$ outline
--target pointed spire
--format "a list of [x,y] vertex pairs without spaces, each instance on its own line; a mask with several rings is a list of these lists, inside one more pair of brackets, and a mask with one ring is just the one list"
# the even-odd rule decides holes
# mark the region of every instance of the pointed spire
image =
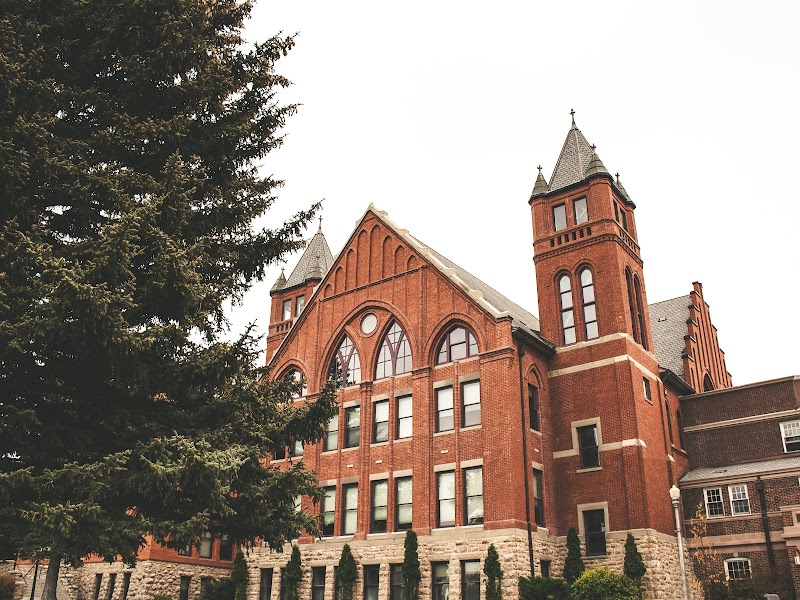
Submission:
[[615,181],[616,186],[620,192],[626,200],[631,201],[631,199],[621,182],[619,173],[616,173],[616,183]]
[[600,159],[596,151],[596,147],[593,145],[591,146],[593,153],[591,159],[589,163],[584,177],[587,178],[594,175],[601,174],[610,175],[608,171]]
[[536,179],[535,184],[530,197],[532,199],[536,197],[542,196],[546,194],[550,191],[549,187],[542,173],[542,168],[540,164],[537,168],[538,170],[538,174]]
[[594,153],[589,143],[575,124],[574,115],[574,110],[570,111],[572,122],[551,178],[550,183],[550,191],[554,191],[568,186],[583,180],[588,166]]
[[283,267],[282,266],[281,272],[279,276],[274,284],[271,289],[271,292],[279,291],[285,287],[286,283],[286,279]]
[[319,252],[310,263],[305,277],[304,281],[319,280],[323,279],[323,274],[320,262]]
[[321,280],[328,271],[333,262],[333,257],[324,235],[321,230],[321,221],[317,232],[311,239],[305,249],[297,264],[286,282],[285,287],[290,288],[304,283],[310,280]]

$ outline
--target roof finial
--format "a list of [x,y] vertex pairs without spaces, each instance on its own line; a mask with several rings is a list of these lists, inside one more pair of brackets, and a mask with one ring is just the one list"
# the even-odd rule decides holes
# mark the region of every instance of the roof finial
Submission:
[[594,144],[592,144],[591,147],[593,151],[596,151],[596,145]]
[[618,183],[620,176],[619,172],[615,173],[615,177]]
[[574,109],[571,109],[570,113],[572,120],[572,126],[574,127],[576,126],[575,119],[574,117],[575,113]]
[[320,214],[318,218],[319,219],[318,232],[319,233],[323,232],[322,231],[321,226],[322,228],[322,220],[323,218],[321,214]]
[[540,165],[538,165],[537,168],[540,173],[542,170],[542,166]]

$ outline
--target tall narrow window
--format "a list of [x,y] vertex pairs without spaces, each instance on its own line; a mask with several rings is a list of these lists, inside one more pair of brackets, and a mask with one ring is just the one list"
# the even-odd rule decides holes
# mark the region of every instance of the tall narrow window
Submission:
[[199,551],[199,556],[202,558],[211,558],[212,556],[213,539],[211,534],[207,532],[201,540]]
[[390,595],[389,600],[404,600],[404,587],[403,566],[401,562],[400,564],[390,564]]
[[400,396],[396,399],[397,405],[396,439],[402,439],[412,437],[413,429],[412,413],[413,401],[411,395]]
[[462,407],[462,427],[476,426],[481,424],[480,380],[466,382],[461,385]]
[[679,438],[680,444],[681,449],[686,449],[686,442],[684,429],[683,418],[680,408],[676,413],[676,418],[678,429]]
[[329,372],[329,379],[335,381],[338,387],[341,388],[357,384],[361,382],[361,375],[360,362],[357,350],[348,336],[345,336],[335,354],[331,362]]
[[530,428],[539,432],[540,428],[539,403],[538,394],[538,388],[528,383],[528,393],[529,415]]
[[435,563],[432,563],[432,600],[449,600],[449,570],[448,563],[444,562],[439,562]]
[[395,531],[401,531],[411,529],[412,525],[412,478],[409,476],[395,479]]
[[626,266],[625,273],[629,310],[633,337],[636,342],[641,343],[641,339],[638,320],[636,315],[634,295],[633,294],[633,287],[632,276],[630,271]]
[[484,519],[483,488],[482,470],[482,466],[464,469],[465,517],[465,524],[471,525],[483,523]]
[[112,600],[114,594],[114,590],[116,582],[117,574],[112,572],[109,576],[109,581],[107,590],[106,595],[106,600]]
[[324,488],[325,496],[324,496],[320,506],[321,526],[321,532],[323,536],[329,537],[334,535],[335,517],[335,508],[336,488],[332,486]]
[[189,596],[189,592],[191,580],[191,576],[180,576],[180,591],[179,596],[180,600],[188,600]]
[[301,295],[296,298],[296,309],[295,313],[298,317],[299,316],[304,308],[305,304],[305,296]]
[[285,568],[280,568],[279,593],[279,600],[287,600],[288,593],[289,591],[289,587],[285,577]]
[[588,221],[588,215],[587,202],[586,198],[580,198],[575,200],[573,204],[574,208],[574,213],[575,221],[576,225],[581,224]]
[[581,284],[581,289],[583,314],[585,333],[585,338],[588,340],[598,338],[598,327],[596,311],[595,292],[593,281],[592,273],[588,267],[581,270],[579,275]]
[[600,555],[606,553],[606,540],[605,533],[606,529],[605,516],[605,511],[601,509],[584,511],[583,513],[586,550],[586,555]]
[[461,561],[461,575],[462,579],[461,584],[461,600],[480,600],[480,576],[481,572],[480,565],[480,560]]
[[543,472],[537,469],[533,469],[533,488],[534,510],[534,521],[538,527],[545,527],[543,497]]
[[232,560],[233,554],[233,545],[228,535],[223,534],[220,538],[219,560]]
[[455,475],[453,471],[444,471],[437,474],[438,509],[437,514],[437,527],[455,527]]
[[379,596],[379,571],[380,565],[364,565],[364,579],[363,596],[364,600],[378,600]]
[[131,578],[131,572],[125,572],[123,575],[123,583],[122,600],[127,600],[130,586]]
[[373,443],[388,442],[389,432],[389,400],[381,400],[373,403]]
[[337,450],[338,446],[338,437],[339,417],[338,412],[329,420],[325,437],[324,446],[324,451],[330,451]]
[[450,330],[443,340],[438,350],[436,364],[443,364],[477,355],[478,353],[478,346],[474,335],[463,327],[457,326]]
[[358,483],[343,485],[343,493],[344,501],[342,513],[342,535],[350,535],[356,532],[357,525],[358,497]]
[[292,307],[292,303],[291,299],[287,299],[282,302],[282,320],[287,320],[291,319]]
[[668,433],[670,445],[674,445],[673,433],[672,422],[672,416],[669,402],[666,398],[667,391],[665,387],[665,406],[667,425],[668,429]]
[[435,389],[437,407],[436,405],[436,432],[454,430],[453,390],[451,386]]
[[566,204],[559,204],[561,205],[554,206],[552,210],[553,212],[553,216],[554,230],[557,231],[567,228],[566,209]]
[[560,299],[562,329],[564,342],[565,346],[576,342],[576,336],[571,284],[570,278],[566,273],[559,278],[558,283]]
[[412,359],[410,345],[405,333],[398,323],[394,322],[391,326],[382,343],[377,360],[375,379],[398,375],[410,372],[412,367]]
[[649,379],[643,376],[643,385],[644,395],[646,400],[652,402],[652,395],[651,384]]
[[384,533],[387,531],[388,509],[388,481],[384,480],[372,481],[372,503],[370,533]]
[[346,423],[345,440],[345,448],[357,447],[360,443],[360,407],[354,406],[345,409],[345,419]]
[[320,567],[312,567],[311,598],[311,600],[324,600],[325,590],[325,581],[326,569],[325,565]]
[[259,594],[259,600],[271,600],[273,578],[273,570],[270,568],[262,568],[260,571]]
[[640,282],[638,276],[634,275],[634,289],[636,300],[636,305],[637,317],[640,334],[640,344],[646,349],[648,349],[647,338],[647,330],[645,325],[642,295]]
[[[98,600],[100,595],[103,574],[98,572],[95,576],[94,596],[94,600]],[[181,578],[181,599],[184,600],[184,596],[183,591],[184,585],[183,578]],[[186,594],[185,598],[188,598],[188,582],[186,588]]]
[[577,428],[577,433],[579,448],[581,468],[592,468],[600,466],[599,447],[599,439],[597,425],[591,425]]

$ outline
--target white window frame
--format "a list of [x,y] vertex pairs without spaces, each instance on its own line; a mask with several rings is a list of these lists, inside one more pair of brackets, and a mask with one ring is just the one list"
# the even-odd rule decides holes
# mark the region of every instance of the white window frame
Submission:
[[[795,441],[800,442],[800,421],[796,420],[797,421],[793,421],[785,422],[781,423],[781,433],[784,452],[785,453],[800,451],[800,447],[798,450],[788,450],[786,445],[787,441],[787,437],[794,437],[799,439],[791,441]],[[795,426],[798,432],[794,435],[787,436],[786,426]]]
[[[751,514],[751,510],[748,489],[746,484],[736,484],[728,487],[730,505],[731,507],[731,514],[734,516]],[[737,511],[735,507],[735,501],[740,501],[745,499],[747,502],[747,511]],[[744,492],[744,497],[734,497],[734,489],[743,490]]]
[[[720,518],[725,516],[725,510],[723,496],[721,487],[717,487],[713,488],[707,488],[703,490],[703,496],[705,508],[705,513],[707,518],[711,519],[716,518]],[[719,501],[722,505],[722,514],[711,515],[709,511],[708,492],[712,491],[717,491],[719,494]]]
[[[726,581],[732,580],[737,581],[748,580],[752,578],[751,560],[748,558],[738,557],[734,557],[736,558],[726,559],[724,563]],[[731,573],[729,568],[729,564],[735,562],[746,563],[748,576],[746,577],[738,577],[731,579]]]

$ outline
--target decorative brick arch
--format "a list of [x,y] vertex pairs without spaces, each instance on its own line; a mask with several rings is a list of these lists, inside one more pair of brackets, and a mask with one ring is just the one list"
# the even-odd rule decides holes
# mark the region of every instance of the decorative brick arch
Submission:
[[456,326],[461,325],[467,328],[475,337],[478,344],[478,353],[485,352],[488,348],[488,341],[485,336],[479,323],[473,318],[468,315],[461,313],[451,313],[443,318],[432,328],[432,332],[426,341],[424,355],[427,359],[426,364],[435,365],[438,346],[442,339],[443,335]]

